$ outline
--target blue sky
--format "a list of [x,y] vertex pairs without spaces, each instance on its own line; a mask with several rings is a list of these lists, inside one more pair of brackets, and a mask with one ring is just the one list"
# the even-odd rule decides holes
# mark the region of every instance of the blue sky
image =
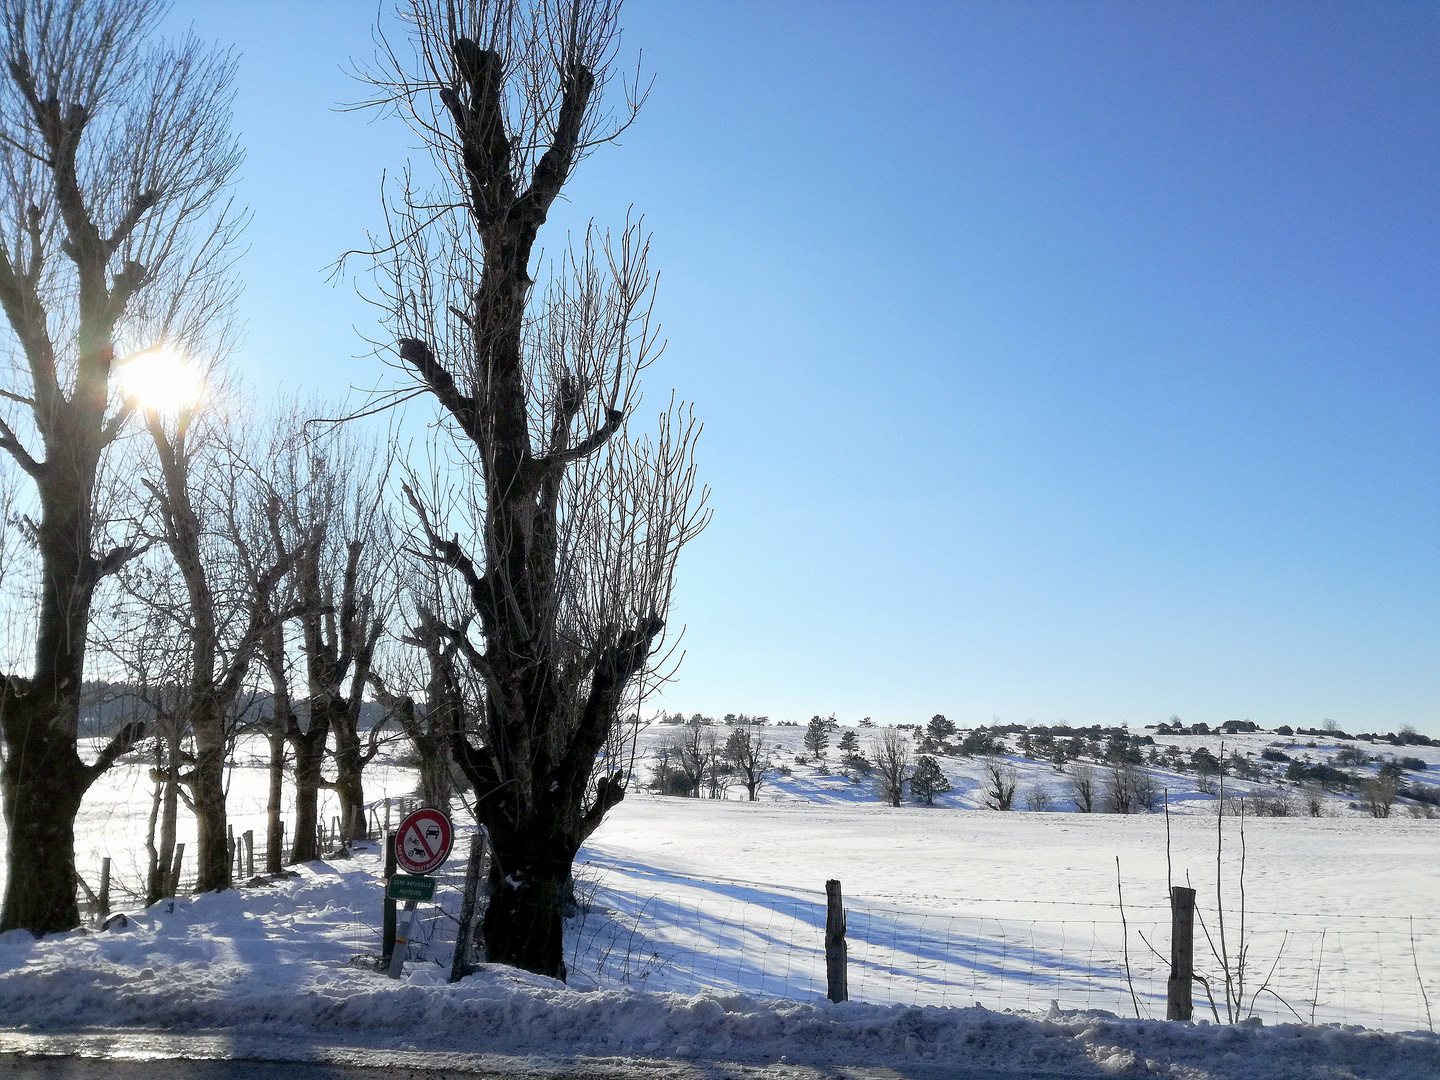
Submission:
[[[706,420],[701,459],[716,518],[682,563],[676,623],[685,623],[686,663],[661,705],[691,711],[918,719],[1151,723],[1168,717],[1391,729],[1405,722],[1440,735],[1440,198],[1440,7],[1418,3],[722,3],[628,2],[625,46],[657,80],[637,127],[583,164],[550,226],[550,248],[591,219],[618,227],[632,205],[653,231],[667,352],[646,383],[656,410],[674,387]],[[240,195],[253,209],[241,312],[250,333],[238,362],[252,384],[340,392],[387,378],[360,339],[377,325],[351,284],[328,284],[323,268],[379,224],[380,173],[402,168],[411,140],[399,124],[333,108],[364,93],[343,69],[370,54],[374,9],[343,3],[176,4],[171,24],[238,47],[242,60],[237,122],[249,154]]]

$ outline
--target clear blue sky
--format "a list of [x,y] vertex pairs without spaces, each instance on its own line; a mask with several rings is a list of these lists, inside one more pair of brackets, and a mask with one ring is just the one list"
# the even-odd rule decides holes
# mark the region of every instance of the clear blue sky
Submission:
[[[626,44],[657,77],[650,104],[623,143],[585,162],[550,230],[551,249],[591,217],[618,226],[632,204],[652,229],[668,352],[646,384],[657,410],[673,386],[704,416],[703,470],[714,491],[715,522],[684,559],[676,621],[687,624],[685,667],[661,705],[691,711],[920,719],[1153,723],[1168,716],[1391,729],[1404,722],[1440,735],[1440,8],[1432,3],[631,3],[625,9]],[[378,224],[380,172],[402,167],[410,137],[398,124],[332,110],[364,93],[341,68],[371,54],[372,9],[350,3],[190,3],[178,3],[171,23],[237,46],[243,58],[237,120],[249,152],[241,196],[254,209],[242,312],[250,333],[240,361],[252,383],[341,391],[385,378],[358,337],[377,328],[351,287],[327,285],[322,268]]]

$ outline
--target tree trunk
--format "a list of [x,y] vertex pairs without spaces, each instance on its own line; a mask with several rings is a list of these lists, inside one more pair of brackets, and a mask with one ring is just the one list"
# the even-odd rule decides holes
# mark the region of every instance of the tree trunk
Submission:
[[145,847],[147,853],[146,894],[146,905],[153,903],[158,880],[159,854],[156,845],[156,831],[159,818],[164,787],[164,780],[161,770],[163,763],[161,742],[157,739],[155,750],[155,761],[152,773],[155,785],[151,810],[148,820]]
[[330,725],[335,739],[334,759],[336,767],[336,780],[332,786],[339,800],[341,812],[340,841],[345,844],[364,838],[366,827],[363,782],[363,770],[365,762],[358,733],[347,721],[347,717],[337,714]]
[[90,551],[90,502],[98,453],[87,453],[88,440],[76,431],[76,445],[67,448],[69,459],[36,481],[42,510],[37,539],[41,557],[39,626],[34,679],[7,678],[0,700],[0,717],[6,750],[0,776],[7,831],[7,884],[0,919],[0,932],[22,927],[37,935],[71,929],[79,924],[73,847],[74,819],[92,777],[77,753],[79,693],[83,678],[85,640],[97,567]]
[[453,781],[450,756],[448,750],[448,740],[430,735],[411,740],[419,756],[420,792],[423,804],[448,814],[453,791]]
[[[172,735],[164,739],[166,759],[163,764],[164,772],[161,782],[163,790],[160,821],[160,840],[155,861],[147,885],[146,907],[152,905],[171,893],[171,868],[176,841],[179,787],[180,749],[178,736]],[[160,763],[161,750],[157,744],[157,764]]]
[[563,959],[563,919],[566,887],[574,851],[567,857],[554,847],[531,836],[508,837],[502,844],[492,835],[493,854],[489,880],[489,899],[483,923],[487,962],[506,964],[564,981],[568,974]]
[[270,749],[269,776],[269,788],[267,809],[266,874],[276,875],[282,872],[284,826],[282,817],[283,799],[283,781],[285,758],[285,737],[277,728],[267,733]]
[[190,787],[197,827],[197,891],[205,892],[222,890],[231,887],[233,865],[230,857],[224,777],[226,743],[224,717],[216,697],[209,672],[205,671],[192,698],[191,729],[195,738],[196,756]]
[[312,716],[309,731],[293,733],[290,740],[295,752],[296,809],[294,831],[289,862],[293,864],[317,860],[320,856],[317,831],[318,821],[318,796],[322,778],[322,768],[325,745],[325,726]]
[[34,695],[7,700],[4,718],[8,750],[3,767],[8,877],[0,925],[5,930],[23,927],[37,935],[74,929],[80,922],[74,854],[74,821],[90,778],[76,751],[73,735],[57,732],[51,724],[52,709]]

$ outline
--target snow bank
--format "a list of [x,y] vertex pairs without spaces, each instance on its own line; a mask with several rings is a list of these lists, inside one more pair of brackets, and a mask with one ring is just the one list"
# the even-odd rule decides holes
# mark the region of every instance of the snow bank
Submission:
[[823,1065],[928,1064],[1095,1075],[1148,1073],[1189,1079],[1274,1080],[1308,1077],[1416,1080],[1440,1076],[1440,1039],[1428,1033],[1376,1033],[1353,1027],[1251,1026],[1223,1027],[1120,1019],[1108,1013],[1060,1010],[1027,1016],[977,1008],[914,1007],[769,999],[723,990],[690,995],[619,989],[577,991],[550,979],[490,966],[451,986],[436,962],[412,964],[401,982],[350,963],[377,945],[370,927],[380,895],[365,867],[314,863],[298,878],[255,889],[181,899],[134,916],[120,932],[73,932],[36,941],[21,930],[0,936],[0,1006],[8,1027],[43,1032],[89,1028],[214,1029],[423,1049],[594,1054]]

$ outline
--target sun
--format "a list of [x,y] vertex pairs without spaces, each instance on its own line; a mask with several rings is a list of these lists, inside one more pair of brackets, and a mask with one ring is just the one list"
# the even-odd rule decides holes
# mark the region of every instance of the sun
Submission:
[[143,408],[161,413],[172,414],[194,406],[199,400],[204,388],[204,380],[200,371],[176,350],[165,345],[135,355],[116,370],[123,394],[137,398]]

